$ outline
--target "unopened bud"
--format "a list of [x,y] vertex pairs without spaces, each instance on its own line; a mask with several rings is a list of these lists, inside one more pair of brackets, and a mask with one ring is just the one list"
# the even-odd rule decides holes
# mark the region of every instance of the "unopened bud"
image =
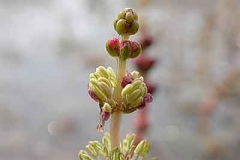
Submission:
[[153,98],[151,94],[149,92],[144,98],[144,100],[148,103],[152,102],[153,100]]
[[120,57],[125,60],[128,58],[129,58],[129,57],[131,53],[131,41],[122,41],[120,44]]
[[119,40],[116,38],[114,38],[112,39],[108,41],[107,42],[106,44],[106,48],[107,52],[111,55],[109,56],[115,57],[119,56]]
[[88,92],[91,98],[95,100],[97,102],[99,102],[99,99],[91,89],[88,89]]
[[108,153],[111,149],[110,135],[109,133],[105,133],[105,134],[102,139],[102,142],[103,146],[107,149]]
[[123,151],[126,152],[130,152],[130,154],[133,149],[134,147],[134,144],[133,146],[136,136],[134,134],[130,135],[131,134],[127,134],[125,139],[123,141]]
[[102,106],[102,111],[106,112],[111,113],[112,109],[112,108],[108,103],[104,103],[103,108]]
[[134,153],[135,153],[140,156],[143,157],[144,157],[149,153],[150,149],[150,143],[148,141],[144,140],[142,140],[137,146],[135,150],[134,149]]
[[137,22],[138,18],[138,14],[135,12],[133,12],[134,17],[134,21],[135,19]]
[[120,12],[117,17],[119,18],[117,19],[123,19],[125,16],[126,12],[124,10]]
[[106,77],[104,78],[108,79],[108,73],[105,67],[101,66],[100,65],[97,69],[96,67],[96,72],[102,77]]
[[120,160],[120,157],[121,153],[118,148],[113,149],[110,153],[110,159],[113,160]]
[[80,160],[95,160],[89,156],[85,151],[81,150],[80,149],[78,156]]
[[127,28],[126,27],[127,23],[125,19],[121,19],[117,21],[116,28],[117,33],[120,35],[127,33]]
[[127,84],[131,84],[134,79],[134,78],[131,73],[127,73],[127,75],[123,77],[121,85],[123,89]]
[[119,19],[117,18],[115,19],[113,25],[114,23],[114,29],[116,30],[117,23]]
[[149,93],[147,93],[147,94],[144,98],[142,102],[138,107],[138,109],[144,109],[142,108],[146,107],[147,102],[148,103],[151,103],[153,100],[153,98],[151,94]]
[[131,74],[133,77],[135,79],[140,77],[140,75],[138,71],[132,71]]
[[120,12],[114,22],[114,28],[120,36],[121,35],[131,35],[135,34],[138,30],[139,29],[139,25],[137,21],[138,20],[138,16],[136,12],[129,8],[127,8]]
[[106,147],[104,147],[101,143],[97,141],[93,141],[93,142],[95,146],[99,152],[101,154],[105,157],[107,157],[108,153],[108,151],[106,151]]
[[109,104],[108,103],[104,103],[102,106],[100,103],[100,108],[99,119],[99,123],[96,128],[97,131],[99,132],[103,132],[104,130],[105,122],[109,119],[111,112],[103,111],[106,110],[111,110],[111,108]]
[[86,145],[86,147],[93,156],[96,157],[98,156],[98,150],[94,143],[91,141],[87,144],[89,145]]
[[128,23],[132,23],[134,20],[134,16],[132,12],[127,12],[125,16],[125,18]]
[[139,23],[137,21],[133,21],[131,25],[131,29],[129,34],[132,35],[134,35],[136,32],[137,34],[137,32],[139,29]]
[[[131,82],[132,83],[126,85],[123,89],[121,93],[121,95],[123,99],[123,112],[126,113],[130,113],[134,111],[140,107],[141,106],[145,106],[145,104],[150,102],[152,97],[149,97],[150,95],[151,94],[147,95],[147,89],[145,84],[144,81],[143,77],[139,77],[135,79]],[[144,99],[145,97],[145,101]]]
[[138,42],[132,41],[131,44],[131,52],[132,50],[130,57],[131,58],[136,58],[142,51],[140,44],[136,43]]

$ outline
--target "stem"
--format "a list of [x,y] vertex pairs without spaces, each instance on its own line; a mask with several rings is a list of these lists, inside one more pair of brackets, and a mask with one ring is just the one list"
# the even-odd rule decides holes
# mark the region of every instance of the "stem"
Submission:
[[120,111],[116,111],[111,115],[110,130],[110,136],[111,146],[111,150],[117,147],[119,148],[120,146],[120,128],[121,122],[122,112]]
[[[113,112],[111,116],[110,129],[110,133],[111,149],[113,149],[117,147],[119,148],[120,146],[120,129],[122,113],[121,109],[122,99],[121,95],[122,87],[121,85],[123,77],[125,76],[126,72],[126,65],[127,61],[120,58],[118,58],[117,61],[117,82],[116,87],[114,93],[114,98],[117,103],[116,107],[115,107]],[[126,40],[130,37],[128,36],[122,36],[122,40]]]
[[[121,87],[122,80],[126,73],[126,60],[123,60],[119,58],[117,60],[117,82],[115,90],[114,95],[113,95],[115,100],[119,105],[116,107],[121,107],[122,97],[121,98],[122,85]],[[117,110],[119,109],[121,108],[117,108]]]
[[117,72],[117,83],[116,88],[114,94],[114,98],[117,103],[116,107],[114,110],[114,111],[111,116],[110,129],[110,133],[111,149],[113,149],[117,147],[119,148],[120,146],[120,129],[122,113],[121,108],[122,100],[121,93],[122,89],[121,84],[122,80],[126,73],[126,60],[121,60],[119,57],[117,63],[118,63]]

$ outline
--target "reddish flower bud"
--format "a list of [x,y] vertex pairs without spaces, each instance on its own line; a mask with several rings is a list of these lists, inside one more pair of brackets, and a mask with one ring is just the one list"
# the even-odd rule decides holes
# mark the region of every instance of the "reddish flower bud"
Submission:
[[119,56],[120,49],[119,48],[119,40],[117,38],[113,38],[113,39],[107,41],[106,45],[106,49],[109,54],[113,57],[115,57]]
[[101,101],[99,99],[91,89],[88,89],[88,92],[91,98],[95,100],[97,102]]
[[110,112],[107,112],[100,110],[99,117],[99,123],[96,128],[98,132],[103,132],[105,124],[105,122],[109,119],[110,115]]
[[136,58],[142,51],[140,44],[136,43],[138,42],[132,41],[131,44],[131,48],[132,52],[130,56],[130,58]]
[[153,100],[153,98],[151,94],[150,93],[146,93],[148,94],[144,97],[144,101],[147,103],[151,103]]
[[151,94],[149,92],[144,98],[142,103],[140,103],[142,104],[138,106],[138,109],[142,109],[145,108],[147,103],[151,103],[153,100],[153,98]]
[[102,119],[105,121],[107,121],[108,120],[110,116],[110,112],[106,112],[102,111],[101,114]]
[[123,89],[127,84],[131,84],[133,80],[134,79],[130,73],[128,73],[128,75],[124,77],[123,78],[121,85]]

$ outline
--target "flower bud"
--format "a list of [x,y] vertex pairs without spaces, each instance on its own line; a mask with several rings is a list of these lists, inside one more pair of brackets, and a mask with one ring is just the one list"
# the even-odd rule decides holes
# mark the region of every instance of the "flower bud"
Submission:
[[81,150],[80,150],[78,154],[79,159],[82,160],[95,160],[89,156],[85,151]]
[[133,21],[131,25],[130,32],[129,34],[132,35],[136,34],[139,29],[139,23],[137,21]]
[[115,19],[113,25],[114,23],[114,29],[116,30],[117,23],[119,19],[117,18]]
[[125,18],[127,22],[128,23],[132,23],[134,20],[134,16],[132,12],[127,12],[125,16]]
[[124,88],[127,84],[131,84],[133,80],[133,79],[128,76],[125,76],[125,78],[124,76],[121,84],[122,88]]
[[132,71],[131,74],[134,80],[135,79],[140,77],[140,75],[138,71]]
[[96,71],[101,77],[105,77],[106,79],[110,78],[108,77],[108,73],[106,69],[107,68],[102,67],[104,66],[98,66],[100,67],[96,68]]
[[142,102],[138,107],[138,109],[144,109],[142,108],[146,107],[147,102],[148,103],[151,103],[153,100],[153,98],[151,94],[149,92],[144,98]]
[[102,154],[105,158],[108,154],[108,151],[106,151],[106,147],[104,147],[101,143],[97,141],[93,141],[95,147],[96,147],[100,154]]
[[[130,113],[134,111],[140,106],[141,106],[144,101],[144,97],[146,97],[147,93],[147,89],[145,83],[143,81],[143,77],[140,77],[133,80],[132,83],[126,85],[123,89],[121,93],[121,95],[123,99],[123,112],[126,113]],[[146,101],[150,101],[150,100],[146,98]]]
[[127,134],[125,139],[123,141],[123,151],[126,152],[130,152],[132,150],[133,146],[136,136],[133,134],[132,135],[128,134]]
[[91,98],[95,100],[97,102],[99,102],[99,99],[91,89],[88,89],[88,92]]
[[97,157],[99,152],[97,148],[96,146],[95,148],[95,144],[91,141],[87,144],[89,145],[86,145],[86,147],[89,151],[94,157]]
[[121,35],[131,35],[135,34],[138,30],[139,29],[139,25],[137,21],[138,20],[138,16],[136,12],[129,8],[127,8],[120,12],[114,22],[114,28],[120,36]]
[[119,19],[124,19],[126,12],[126,10],[125,12],[124,10],[120,12],[117,17]]
[[120,19],[119,21],[118,19],[116,26],[116,30],[119,35],[126,34],[128,29],[126,26],[127,26],[127,23],[125,19]]
[[122,41],[120,44],[120,57],[125,60],[128,58],[129,58],[129,57],[131,53],[131,41]]
[[98,132],[103,132],[105,124],[105,123],[109,118],[111,113],[111,109],[112,110],[110,105],[107,103],[103,103],[105,104],[100,104],[100,109],[99,120],[99,124],[98,124],[96,129],[97,129]]
[[119,149],[118,148],[114,148],[116,149],[111,150],[110,155],[110,159],[113,160],[120,160],[120,157],[121,153]]
[[90,81],[88,86],[89,94],[94,100],[100,103],[107,102],[111,103],[112,101],[113,103],[112,97],[112,93],[113,89],[116,84],[116,77],[112,69],[109,66],[107,69],[102,66],[99,66],[96,70],[96,72],[90,74]]
[[138,107],[144,100],[144,98],[143,97],[139,97],[134,101],[132,103],[128,108],[131,109],[136,108],[134,109],[138,108]]
[[130,58],[136,58],[142,51],[140,44],[136,43],[138,42],[132,41],[131,44],[131,53]]
[[133,12],[134,17],[134,21],[135,19],[137,22],[138,18],[138,14],[135,12]]
[[103,108],[102,106],[102,111],[105,112],[111,113],[112,112],[112,108],[108,103],[104,103]]
[[134,78],[131,73],[127,73],[127,75],[123,77],[121,85],[123,89],[127,84],[131,84],[134,79]]
[[149,153],[150,149],[150,143],[145,140],[144,140],[139,143],[134,151],[134,153],[140,156],[140,157],[144,157]]
[[108,120],[110,116],[110,112],[108,112],[102,111],[101,114],[103,121],[107,121]]
[[109,133],[105,133],[105,134],[102,139],[102,142],[103,146],[107,149],[108,153],[111,149],[110,135]]
[[130,94],[129,95],[127,98],[128,102],[129,101],[135,102],[134,101],[136,102],[139,97],[140,97],[142,93],[141,89],[137,89],[135,90]]
[[99,101],[104,102],[106,102],[108,98],[109,94],[109,92],[110,91],[104,90],[108,88],[102,88],[99,83],[95,80],[96,81],[92,80],[91,80],[89,84],[90,88],[89,90],[92,90],[92,93],[93,91]]
[[113,38],[113,39],[107,41],[106,46],[106,48],[107,52],[111,55],[109,56],[115,57],[119,56],[119,40],[117,38]]
[[151,94],[149,92],[144,98],[145,102],[147,103],[151,103],[153,100],[153,98]]

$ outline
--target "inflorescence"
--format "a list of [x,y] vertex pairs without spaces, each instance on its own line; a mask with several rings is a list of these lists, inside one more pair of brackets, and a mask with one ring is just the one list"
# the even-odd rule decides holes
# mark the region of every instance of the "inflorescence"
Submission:
[[[102,66],[98,67],[95,72],[91,73],[89,77],[90,81],[88,85],[88,91],[91,98],[98,102],[100,110],[99,116],[100,120],[96,130],[102,132],[106,121],[116,113],[127,114],[131,113],[139,109],[141,109],[147,106],[146,104],[152,102],[153,98],[152,96],[148,91],[143,77],[136,71],[128,72],[126,69],[126,61],[137,57],[142,51],[141,45],[138,43],[129,39],[130,36],[136,34],[139,28],[138,14],[131,9],[127,8],[120,12],[114,22],[114,28],[119,35],[119,38],[112,38],[106,42],[106,49],[109,55],[117,59],[118,65],[116,74],[111,67],[106,68]],[[127,135],[125,140],[122,143],[118,142],[113,142],[110,137],[116,135],[111,135],[111,131],[110,134],[106,133],[102,140],[102,144],[97,141],[90,141],[86,147],[94,157],[98,157],[100,154],[107,159],[112,160],[139,160],[146,156],[150,149],[150,145],[145,139],[136,146],[134,146],[135,135]],[[93,160],[86,151],[81,150],[79,153],[80,160]],[[119,117],[118,120],[114,119],[113,121],[120,121]],[[113,144],[114,143],[121,143],[119,144]]]

